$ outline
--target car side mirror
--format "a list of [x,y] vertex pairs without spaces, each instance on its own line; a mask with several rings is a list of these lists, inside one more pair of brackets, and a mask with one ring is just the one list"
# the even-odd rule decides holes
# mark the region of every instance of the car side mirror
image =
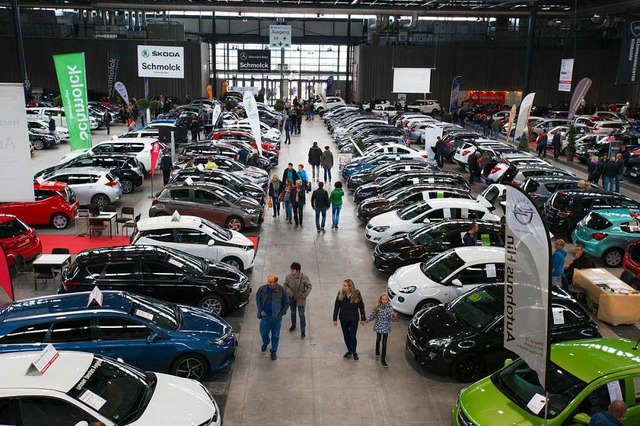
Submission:
[[573,419],[575,423],[582,425],[589,425],[591,420],[590,416],[584,413],[578,413]]
[[460,280],[456,278],[457,279],[452,280],[451,283],[453,285],[458,287],[462,287],[462,284]]
[[152,343],[161,338],[161,335],[158,333],[154,331],[148,335],[147,340],[148,343]]
[[504,363],[504,367],[506,367],[510,365],[512,362],[513,364],[513,359],[509,358],[505,359]]
[[210,239],[207,244],[209,246],[213,246],[215,245],[215,241],[214,239]]

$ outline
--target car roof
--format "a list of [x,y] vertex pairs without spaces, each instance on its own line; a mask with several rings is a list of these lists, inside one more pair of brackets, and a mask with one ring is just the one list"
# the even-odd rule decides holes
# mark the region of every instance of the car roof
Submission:
[[51,181],[45,181],[41,183],[34,181],[34,190],[50,190],[59,191],[64,189],[67,187],[67,183],[63,182]]
[[101,142],[93,146],[94,149],[97,146],[105,144],[118,143],[125,143],[129,144],[138,143],[147,143],[151,144],[157,142],[157,138],[143,137],[141,138],[118,138]]
[[181,215],[179,221],[175,221],[172,216],[156,216],[158,217],[140,219],[136,224],[136,227],[141,231],[170,228],[198,228],[202,225],[202,220],[200,217],[184,215]]
[[481,210],[486,210],[486,207],[474,199],[447,198],[445,199],[437,199],[427,200],[426,203],[428,203],[430,207],[435,208],[462,208],[477,207]]
[[481,261],[485,260],[489,262],[501,263],[505,263],[505,250],[503,247],[483,246],[474,246],[472,247],[460,247],[452,249],[463,261],[467,263]]
[[110,173],[110,169],[101,167],[72,167],[70,168],[64,168],[56,170],[49,175],[49,177],[54,176],[70,174],[76,173],[91,174],[103,174]]
[[94,355],[82,352],[60,351],[58,357],[51,365],[44,374],[28,371],[41,354],[41,351],[29,351],[27,352],[20,352],[0,354],[0,389],[35,389],[55,391],[65,393],[78,383],[93,362]]
[[571,189],[558,191],[558,192],[568,196],[573,196],[598,197],[605,196],[612,197],[629,198],[621,194],[605,191],[604,189],[592,188],[588,189]]
[[550,183],[578,182],[581,180],[578,176],[567,175],[565,176],[533,176],[526,179],[528,180],[532,180],[537,182],[541,184]]
[[0,213],[0,224],[7,223],[12,221],[17,217],[15,216],[10,214],[6,214]]
[[96,263],[103,263],[113,256],[127,258],[146,256],[165,257],[170,254],[165,248],[157,246],[135,245],[131,245],[127,246],[105,247],[104,248],[92,249],[86,250],[78,254],[75,259],[76,264],[87,262]]
[[606,375],[632,369],[640,368],[640,352],[632,350],[634,342],[630,340],[617,338],[599,338],[571,341],[553,344],[551,350],[551,361],[576,377],[588,383]]
[[594,211],[591,213],[600,215],[614,224],[619,224],[627,222],[635,219],[631,214],[633,209],[618,208],[620,209],[605,209]]
[[505,225],[498,221],[490,221],[478,219],[447,219],[437,222],[433,222],[426,225],[426,226],[415,232],[419,232],[425,228],[432,229],[437,227],[442,228],[447,228],[447,232],[458,229],[461,230],[468,230],[473,223],[477,223],[480,228],[495,227],[501,228]]

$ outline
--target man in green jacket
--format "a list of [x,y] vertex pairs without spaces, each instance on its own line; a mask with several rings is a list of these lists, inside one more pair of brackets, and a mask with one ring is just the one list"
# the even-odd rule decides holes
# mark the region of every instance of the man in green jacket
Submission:
[[343,201],[344,192],[342,188],[342,182],[336,182],[334,188],[330,194],[330,201],[332,209],[332,229],[338,230],[340,212],[342,207]]
[[293,262],[290,267],[291,273],[285,278],[284,287],[290,299],[291,305],[291,320],[292,324],[288,331],[293,332],[296,328],[296,310],[300,317],[301,337],[306,338],[306,319],[305,315],[306,301],[312,289],[312,285],[307,275],[301,272],[301,265],[297,262]]

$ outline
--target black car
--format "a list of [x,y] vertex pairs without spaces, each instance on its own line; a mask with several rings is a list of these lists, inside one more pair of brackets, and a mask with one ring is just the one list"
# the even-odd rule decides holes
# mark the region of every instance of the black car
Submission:
[[[407,350],[417,361],[438,374],[450,375],[456,380],[463,382],[470,382],[503,366],[506,359],[518,357],[504,347],[504,284],[488,284],[474,289],[460,296],[448,304],[435,306],[423,309],[414,316],[409,324],[406,342]],[[551,343],[579,339],[601,337],[597,326],[574,299],[561,289],[554,286],[552,292],[552,306],[555,311],[560,311],[563,318],[562,322],[557,319],[551,327]]]
[[235,268],[224,263],[216,262],[190,255],[178,250],[153,246],[136,246],[138,245],[87,250],[78,254],[73,263],[62,271],[62,285],[58,293],[90,291],[97,285],[100,289],[122,291],[140,294],[172,302],[200,307],[215,313],[221,315],[248,304],[251,290],[247,276]]
[[434,166],[430,165],[424,161],[414,160],[401,160],[397,162],[382,164],[371,169],[365,170],[355,173],[348,178],[346,185],[349,190],[354,191],[360,186],[374,181],[379,178],[383,178],[395,175],[401,172],[419,170],[435,170]]
[[[378,244],[373,251],[373,265],[380,271],[386,273],[392,273],[399,267],[426,261],[432,257],[446,250],[464,246],[462,238],[474,221],[465,219],[447,220],[430,224],[413,232],[392,237]],[[479,225],[478,240],[477,244],[498,247],[504,247],[504,225],[499,222],[476,220],[475,223]]]
[[460,188],[443,185],[436,185],[428,183],[407,186],[381,195],[382,196],[368,198],[357,205],[357,217],[361,220],[367,222],[373,217],[389,211],[402,209],[413,203],[425,200],[444,198],[460,198],[473,199],[468,191]]
[[549,225],[556,228],[562,228],[572,231],[577,223],[585,217],[590,211],[598,209],[610,209],[614,208],[633,209],[640,209],[640,204],[630,198],[623,195],[602,190],[603,189],[580,189],[576,190],[558,191],[544,204],[544,217]]
[[[207,142],[204,142],[184,145],[178,157],[179,161],[187,161],[189,158],[197,156],[212,156],[214,157],[219,156],[233,159],[237,158],[240,148],[226,142],[214,141]],[[263,156],[258,156],[258,167],[264,170],[269,171],[272,167],[271,161]]]
[[[254,148],[247,142],[242,140],[236,139],[223,139],[224,143],[234,146],[238,148],[244,147],[250,154]],[[278,164],[278,155],[273,152],[263,149],[261,155],[259,156],[264,157],[270,161],[271,167],[276,167]]]
[[629,178],[637,182],[640,181],[640,165],[634,165],[636,166],[632,166],[628,174]]
[[214,170],[182,169],[172,177],[169,183],[183,183],[188,177],[194,182],[202,182],[218,184],[231,188],[241,195],[253,198],[263,204],[265,203],[266,194],[259,185],[244,180],[226,171],[218,169]]
[[[542,209],[547,200],[557,191],[562,190],[569,190],[578,189],[578,183],[583,180],[574,176],[563,176],[559,177],[541,176],[534,176],[526,179],[521,186],[524,191],[530,196],[536,206]],[[593,188],[595,184],[591,184]]]
[[461,174],[453,172],[443,171],[426,171],[410,171],[379,179],[374,182],[360,186],[354,193],[354,202],[359,203],[368,198],[382,194],[402,187],[406,185],[424,183],[442,186],[440,185],[454,186],[468,190],[471,188]]
[[48,148],[57,145],[58,141],[55,137],[49,134],[40,133],[32,131],[28,132],[30,142],[35,150],[40,150]]

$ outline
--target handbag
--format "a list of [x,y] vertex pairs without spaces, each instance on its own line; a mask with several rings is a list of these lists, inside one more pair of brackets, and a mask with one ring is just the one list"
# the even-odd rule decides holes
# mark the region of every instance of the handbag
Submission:
[[280,201],[284,201],[284,193],[282,193],[278,196],[278,200]]
[[273,202],[271,197],[269,198],[268,199],[267,204],[268,208],[272,208],[273,206]]

